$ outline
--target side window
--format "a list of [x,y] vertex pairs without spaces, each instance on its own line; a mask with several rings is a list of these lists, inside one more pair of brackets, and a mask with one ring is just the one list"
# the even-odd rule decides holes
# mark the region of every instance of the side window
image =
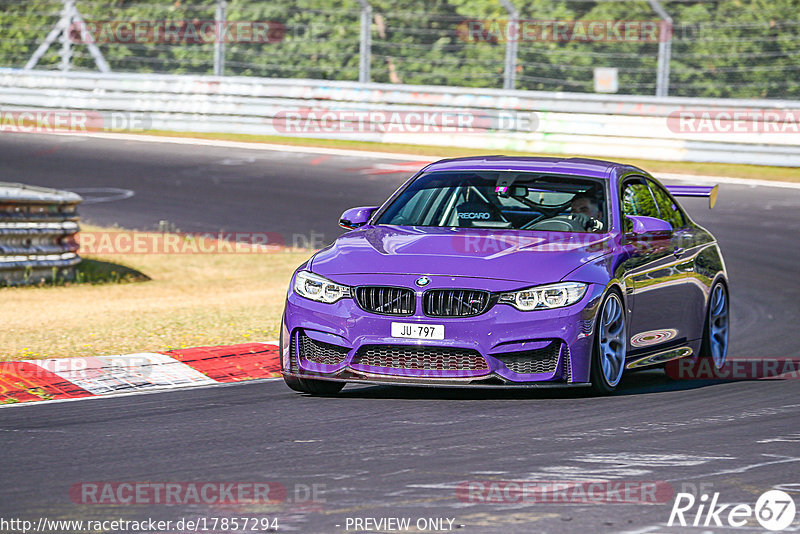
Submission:
[[624,184],[622,193],[623,221],[623,229],[626,233],[631,230],[632,226],[631,222],[625,216],[633,215],[660,218],[660,214],[649,188],[642,181],[631,181]]
[[665,190],[652,181],[648,181],[660,213],[660,218],[670,223],[674,229],[685,227],[686,223],[685,219],[680,209],[669,196]]

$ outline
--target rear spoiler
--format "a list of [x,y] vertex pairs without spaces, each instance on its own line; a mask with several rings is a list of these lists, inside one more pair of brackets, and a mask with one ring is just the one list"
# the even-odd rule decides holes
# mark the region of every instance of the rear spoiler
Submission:
[[718,193],[718,185],[710,186],[682,185],[667,185],[666,188],[673,196],[680,197],[709,197],[709,208],[713,208],[716,202]]

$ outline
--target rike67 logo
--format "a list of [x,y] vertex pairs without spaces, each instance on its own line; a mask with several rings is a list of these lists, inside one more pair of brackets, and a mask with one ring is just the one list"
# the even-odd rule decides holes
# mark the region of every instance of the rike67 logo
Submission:
[[719,503],[719,492],[714,493],[709,500],[709,494],[703,494],[698,498],[689,493],[677,493],[667,525],[671,526],[675,525],[701,527],[715,526],[720,527],[737,527],[754,526],[753,519],[763,528],[772,531],[780,531],[785,529],[793,523],[796,513],[796,509],[794,501],[788,493],[780,490],[769,490],[760,495],[756,502],[754,507],[749,504]]

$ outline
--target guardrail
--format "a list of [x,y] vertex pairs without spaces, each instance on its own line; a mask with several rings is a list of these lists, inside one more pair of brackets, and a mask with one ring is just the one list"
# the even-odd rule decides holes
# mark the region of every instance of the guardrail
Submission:
[[0,285],[18,285],[35,284],[55,280],[74,280],[75,267],[81,260],[77,254],[78,246],[74,236],[79,231],[77,206],[83,199],[74,193],[15,183],[0,182]]
[[[679,98],[520,91],[288,79],[34,71],[0,69],[0,111],[42,109],[102,111],[94,126],[99,130],[156,130],[276,135],[479,148],[491,153],[513,150],[541,153],[703,162],[717,162],[791,166],[800,166],[800,101]],[[392,127],[390,114],[406,117],[415,112],[448,113],[467,118],[471,127],[430,131],[421,119],[417,132],[407,125]],[[680,113],[706,114],[706,120],[693,123],[698,132],[680,122]],[[367,119],[360,119],[347,112],[367,112]],[[314,111],[323,122],[306,120]],[[8,129],[1,117],[0,131]],[[301,121],[287,120],[289,114]]]

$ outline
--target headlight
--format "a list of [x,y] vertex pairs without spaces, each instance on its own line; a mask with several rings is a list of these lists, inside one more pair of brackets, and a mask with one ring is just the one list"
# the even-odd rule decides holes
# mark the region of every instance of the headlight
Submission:
[[575,282],[564,282],[555,284],[539,286],[500,295],[499,302],[509,304],[522,311],[527,311],[558,308],[571,305],[579,301],[583,296],[586,290],[587,284]]
[[333,303],[343,298],[349,298],[351,295],[350,288],[336,283],[316,274],[306,271],[299,271],[296,276],[294,286],[294,291],[298,294],[311,300],[327,303]]

